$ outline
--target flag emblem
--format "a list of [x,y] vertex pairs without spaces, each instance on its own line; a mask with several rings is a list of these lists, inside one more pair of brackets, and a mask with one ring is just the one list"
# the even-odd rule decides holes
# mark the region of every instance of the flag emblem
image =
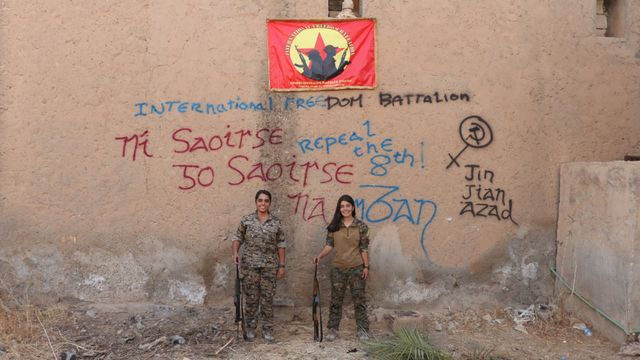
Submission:
[[354,51],[353,43],[347,34],[339,29],[331,27],[328,28],[316,23],[315,27],[309,28],[303,28],[295,32],[289,38],[285,49],[296,71],[308,78],[314,80],[327,80],[333,78],[343,72],[350,63],[351,55]]
[[304,20],[267,20],[269,50],[269,77],[270,89],[277,91],[360,88],[372,88],[376,87],[375,70],[375,43],[374,39],[375,23],[374,19],[351,19],[347,20],[320,21]]

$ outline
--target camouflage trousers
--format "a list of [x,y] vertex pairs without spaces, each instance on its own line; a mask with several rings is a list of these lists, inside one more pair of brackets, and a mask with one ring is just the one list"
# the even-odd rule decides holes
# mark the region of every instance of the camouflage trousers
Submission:
[[273,267],[243,267],[242,272],[242,282],[245,302],[244,313],[247,329],[256,330],[258,317],[257,319],[258,311],[263,330],[271,331],[273,328],[273,300],[276,288],[276,278],[277,268]]
[[363,270],[363,266],[359,266],[343,270],[333,267],[331,271],[331,301],[329,318],[327,328],[338,330],[342,315],[342,309],[343,301],[347,286],[349,286],[354,307],[356,322],[356,329],[361,330],[369,331],[369,324],[366,309],[365,286],[366,281],[362,278]]

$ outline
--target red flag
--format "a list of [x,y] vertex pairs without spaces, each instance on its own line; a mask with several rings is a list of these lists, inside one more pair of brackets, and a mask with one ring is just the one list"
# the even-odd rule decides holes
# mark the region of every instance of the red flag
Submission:
[[340,20],[336,19],[331,21],[309,20],[267,20],[269,59],[269,90],[280,91],[362,88],[376,88],[375,63],[375,19],[350,19]]

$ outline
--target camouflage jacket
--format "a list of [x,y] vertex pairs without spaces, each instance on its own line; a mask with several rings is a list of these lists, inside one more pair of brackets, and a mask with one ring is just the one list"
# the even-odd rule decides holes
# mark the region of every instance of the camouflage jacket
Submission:
[[265,222],[261,223],[256,212],[243,216],[235,233],[232,237],[232,241],[238,241],[241,243],[242,257],[241,261],[243,265],[253,267],[278,267],[278,249],[286,247],[283,230],[280,220],[276,217],[270,214]]

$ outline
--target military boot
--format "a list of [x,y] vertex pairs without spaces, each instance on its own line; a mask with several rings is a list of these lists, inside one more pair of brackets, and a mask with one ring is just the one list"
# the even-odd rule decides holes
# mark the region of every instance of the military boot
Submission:
[[276,340],[274,338],[271,330],[263,330],[263,338],[266,343],[272,343]]
[[249,342],[253,342],[255,339],[255,331],[253,330],[247,330],[246,333],[246,338],[245,340]]

